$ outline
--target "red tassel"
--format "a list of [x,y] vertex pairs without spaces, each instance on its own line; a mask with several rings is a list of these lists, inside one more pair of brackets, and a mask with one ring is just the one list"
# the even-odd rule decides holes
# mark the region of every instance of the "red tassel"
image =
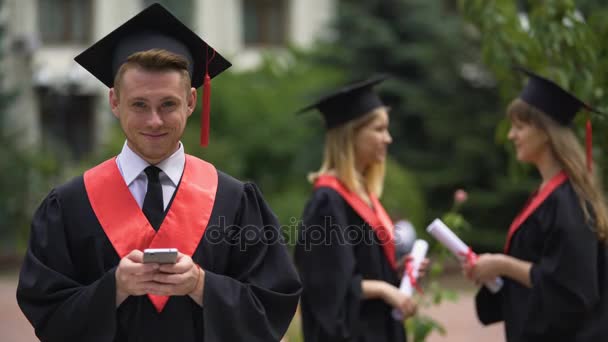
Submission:
[[587,118],[586,127],[586,155],[588,171],[592,172],[592,141],[592,126],[591,122],[589,118]]
[[200,140],[200,145],[204,147],[208,146],[209,141],[210,121],[210,107],[211,79],[207,71],[204,78],[202,101],[201,125]]
[[206,63],[204,80],[203,87],[202,103],[201,124],[200,141],[200,145],[204,147],[208,146],[209,141],[210,129],[210,107],[211,85],[211,78],[209,74],[209,67],[211,62],[215,56],[215,50],[212,49],[212,54],[210,58],[208,57],[209,51],[209,45],[206,48]]

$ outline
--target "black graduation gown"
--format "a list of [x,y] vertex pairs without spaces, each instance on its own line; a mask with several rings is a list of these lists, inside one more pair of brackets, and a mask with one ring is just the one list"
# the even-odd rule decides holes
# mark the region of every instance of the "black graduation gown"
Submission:
[[507,342],[551,341],[586,342],[608,340],[608,277],[607,266],[608,256],[606,247],[598,241],[592,227],[586,223],[578,199],[570,182],[566,181],[555,189],[536,210],[523,223],[513,236],[508,254],[514,257],[533,263],[530,275],[533,287],[530,289],[505,277],[504,287],[495,295],[482,286],[476,297],[477,314],[482,323],[487,324],[504,320]]
[[298,243],[295,250],[295,261],[304,287],[301,300],[301,310],[304,338],[305,342],[340,341],[372,341],[376,342],[393,341],[402,342],[406,340],[403,322],[395,321],[391,316],[392,307],[380,299],[366,300],[362,298],[361,282],[363,279],[380,280],[399,286],[398,276],[390,265],[378,240],[372,229],[335,190],[325,187],[316,188],[305,208],[298,236]]
[[29,246],[21,271],[17,293],[17,300],[22,310],[34,327],[36,335],[44,341],[278,341],[284,334],[295,312],[301,287],[298,277],[282,239],[277,220],[255,185],[238,181],[218,171],[218,188],[208,227],[192,258],[205,270],[203,309],[188,296],[171,296],[161,314],[157,312],[147,296],[131,296],[116,309],[115,304],[115,271],[120,259],[95,216],[87,197],[82,176],[53,190],[43,202],[34,216]]

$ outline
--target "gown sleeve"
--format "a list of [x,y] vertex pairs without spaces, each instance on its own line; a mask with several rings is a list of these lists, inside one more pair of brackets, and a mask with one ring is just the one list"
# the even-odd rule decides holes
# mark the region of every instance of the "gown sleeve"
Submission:
[[227,274],[219,274],[206,270],[203,299],[204,325],[204,341],[279,341],[284,335],[295,312],[301,290],[301,284],[285,245],[277,219],[263,199],[256,185],[246,183],[238,205],[234,227],[227,227],[234,232],[225,243],[231,243],[229,267]]
[[484,325],[488,325],[494,323],[499,322],[504,320],[502,307],[503,295],[503,290],[496,293],[492,293],[483,285],[479,290],[475,298],[476,310],[479,321]]
[[533,286],[529,300],[527,318],[524,328],[524,334],[531,337],[540,336],[559,336],[576,330],[582,319],[599,302],[601,291],[598,267],[599,249],[598,241],[592,228],[587,224],[577,199],[573,196],[566,196],[562,194],[552,205],[548,214],[553,216],[552,223],[546,233],[546,237],[540,261],[533,265],[530,272],[531,281]]
[[[335,193],[330,190],[321,189],[316,191],[305,210],[296,248],[296,262],[304,287],[304,291],[302,300],[310,310],[316,327],[320,327],[323,336],[327,336],[328,341],[354,340],[358,334],[359,320],[359,312],[362,299],[362,276],[358,273],[353,242],[347,240],[349,225],[344,201]],[[313,334],[305,331],[305,336]]]
[[[28,248],[21,269],[17,291],[17,299],[19,306],[33,326],[36,334],[43,341],[66,341],[78,339],[89,341],[113,341],[116,329],[115,319],[116,309],[116,301],[115,268],[110,269],[101,277],[91,283],[83,283],[75,280],[81,278],[76,273],[69,245],[67,241],[64,210],[69,210],[69,205],[63,204],[58,192],[54,189],[42,203],[34,215]],[[84,223],[82,229],[86,229]]]

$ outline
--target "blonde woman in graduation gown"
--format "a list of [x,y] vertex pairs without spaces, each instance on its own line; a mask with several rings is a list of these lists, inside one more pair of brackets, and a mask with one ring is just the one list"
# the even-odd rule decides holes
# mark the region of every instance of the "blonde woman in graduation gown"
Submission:
[[301,302],[302,322],[305,342],[336,341],[368,341],[372,342],[395,341],[406,341],[403,320],[395,320],[391,315],[392,309],[397,309],[405,319],[416,313],[416,303],[398,290],[399,280],[393,235],[393,224],[378,199],[382,191],[387,147],[392,140],[389,130],[389,114],[387,108],[373,91],[373,86],[382,81],[384,77],[376,77],[361,82],[350,84],[323,98],[305,110],[317,108],[324,117],[327,129],[323,164],[318,172],[308,176],[314,185],[314,190],[304,210],[295,253],[296,264],[304,287]]

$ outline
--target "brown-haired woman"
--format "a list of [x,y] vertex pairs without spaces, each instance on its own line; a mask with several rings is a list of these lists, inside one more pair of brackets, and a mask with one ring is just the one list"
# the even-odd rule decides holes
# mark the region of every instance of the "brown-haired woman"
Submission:
[[373,91],[373,86],[382,81],[382,77],[348,85],[305,109],[317,108],[323,114],[327,128],[323,163],[319,171],[309,175],[309,179],[314,185],[314,191],[304,210],[295,253],[295,260],[304,286],[301,302],[302,321],[305,341],[405,341],[406,337],[402,321],[391,318],[391,311],[396,307],[406,318],[416,313],[416,303],[398,290],[399,282],[393,235],[393,224],[378,200],[383,188],[387,146],[393,141],[388,131],[389,117],[387,108]]
[[608,335],[608,258],[605,243],[608,231],[608,210],[598,177],[590,171],[590,157],[585,163],[585,154],[570,125],[574,117],[581,107],[591,108],[552,82],[524,69],[530,80],[519,97],[508,106],[507,114],[512,124],[508,136],[515,146],[517,159],[521,162],[533,164],[542,176],[542,183],[513,222],[508,233],[504,254],[482,254],[474,265],[465,264],[465,272],[478,284],[501,275],[505,280],[503,288],[494,294],[485,288],[481,289],[476,298],[478,316],[485,325],[504,320],[507,341],[604,341]]

